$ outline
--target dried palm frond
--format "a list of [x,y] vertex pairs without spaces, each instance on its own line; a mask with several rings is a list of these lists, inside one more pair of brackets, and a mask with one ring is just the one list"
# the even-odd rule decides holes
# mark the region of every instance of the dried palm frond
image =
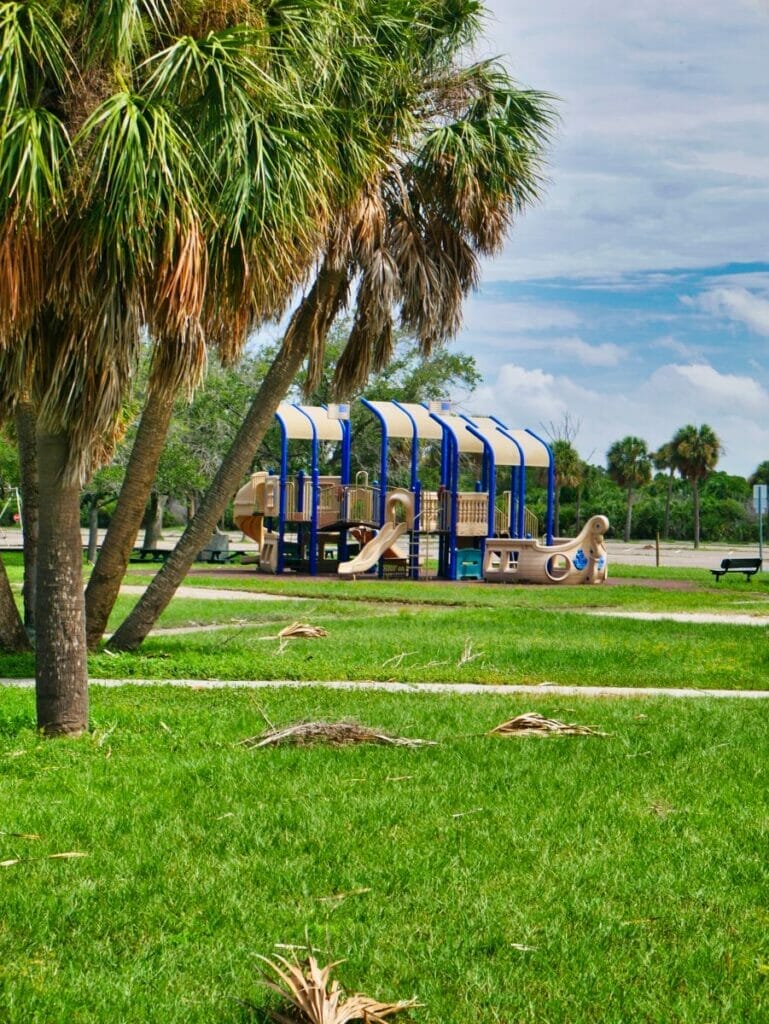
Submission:
[[534,735],[538,736],[559,735],[586,735],[605,736],[609,734],[594,729],[590,727],[572,723],[568,724],[554,719],[548,719],[536,712],[527,712],[499,725],[490,731],[489,735],[514,736]]
[[291,1006],[288,1013],[268,1010],[270,1017],[281,1024],[346,1024],[351,1021],[362,1021],[366,1024],[382,1024],[385,1018],[418,1005],[415,999],[389,1003],[382,1002],[360,994],[346,995],[337,980],[331,980],[331,974],[340,961],[321,967],[312,955],[302,962],[289,960],[277,954],[274,959],[260,957],[270,971],[261,971],[260,982],[285,998]]
[[285,744],[303,746],[318,743],[325,743],[338,746],[365,743],[394,746],[416,747],[435,745],[435,741],[414,738],[394,737],[354,722],[329,722],[318,721],[292,724],[281,728],[273,728],[258,736],[251,737],[240,741],[241,745],[255,748]]
[[299,622],[295,622],[280,631],[277,635],[280,639],[294,638],[320,638],[328,635],[327,631],[323,628]]

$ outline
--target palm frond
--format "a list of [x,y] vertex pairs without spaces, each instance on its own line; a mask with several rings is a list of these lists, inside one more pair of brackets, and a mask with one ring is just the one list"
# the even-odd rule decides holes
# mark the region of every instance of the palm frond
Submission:
[[284,1014],[280,1011],[268,1011],[272,1019],[283,1024],[347,1024],[351,1021],[361,1021],[368,1024],[383,1024],[386,1018],[418,1005],[414,999],[391,1003],[385,1003],[360,994],[346,996],[338,981],[330,979],[334,969],[341,961],[321,967],[311,954],[303,964],[277,955],[272,959],[260,956],[267,969],[262,971],[259,979],[261,983],[284,998],[292,1009],[293,1015]]
[[6,116],[13,113],[19,105],[33,105],[38,102],[43,83],[63,89],[74,69],[74,64],[65,39],[47,5],[37,0],[27,0],[27,2],[8,2],[0,4],[0,107]]
[[83,48],[86,64],[105,59],[122,67],[126,71],[134,65],[136,54],[144,55],[150,51],[152,38],[171,30],[173,26],[173,8],[178,5],[172,0],[91,0],[82,4],[81,22],[85,39]]

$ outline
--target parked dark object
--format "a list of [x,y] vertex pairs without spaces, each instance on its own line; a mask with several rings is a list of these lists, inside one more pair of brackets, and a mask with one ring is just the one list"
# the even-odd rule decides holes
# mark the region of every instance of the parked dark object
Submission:
[[750,577],[761,570],[762,560],[759,558],[724,558],[719,569],[710,569],[711,573],[716,577],[716,582],[725,574],[731,572],[739,572],[744,573],[746,580],[750,582]]

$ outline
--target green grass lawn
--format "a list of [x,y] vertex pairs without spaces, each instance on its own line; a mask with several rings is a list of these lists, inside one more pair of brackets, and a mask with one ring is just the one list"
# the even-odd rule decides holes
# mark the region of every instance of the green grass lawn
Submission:
[[[722,624],[711,625],[652,622],[583,615],[594,610],[677,612],[700,611],[762,615],[769,613],[769,576],[752,582],[730,578],[715,586],[706,570],[689,571],[688,589],[662,589],[635,579],[610,587],[531,587],[357,580],[273,578],[260,575],[237,576],[216,571],[187,579],[197,588],[219,587],[287,596],[296,600],[265,602],[216,600],[175,597],[160,621],[161,628],[219,625],[224,628],[175,636],[156,632],[134,654],[99,654],[90,658],[91,677],[164,679],[195,678],[247,679],[452,681],[482,683],[558,683],[572,685],[762,689],[769,687],[769,654],[765,629]],[[297,619],[327,628],[328,636],[320,641],[295,640],[283,646],[274,638],[280,629]],[[33,675],[32,655],[0,657],[0,676],[23,677]],[[111,621],[114,629],[136,598],[120,597]],[[661,570],[663,580],[670,578],[670,570]]]
[[[30,726],[33,697],[28,691],[3,691],[0,698],[0,861],[20,860],[0,870],[0,1019],[5,1024],[93,1024],[110,1021],[168,1024],[242,1024],[263,1019],[242,1004],[275,1005],[256,982],[256,953],[275,953],[277,943],[311,944],[322,958],[346,958],[339,972],[346,985],[386,999],[416,996],[425,1005],[410,1018],[428,1024],[480,1022],[578,1024],[763,1022],[769,1019],[769,784],[769,705],[738,702],[601,701],[309,691],[216,692],[93,688],[93,735],[69,742],[41,741]],[[414,750],[371,747],[248,750],[237,743],[273,722],[350,717],[395,733],[439,740],[439,746]],[[516,713],[531,709],[608,731],[609,738],[492,739],[485,730]],[[47,859],[62,851],[88,854],[79,859]]]
[[[769,703],[655,700],[631,701],[326,691],[213,691],[92,687],[92,734],[77,741],[42,741],[34,731],[33,693],[0,687],[0,863],[0,901],[0,1024],[101,1024],[102,1020],[148,1024],[261,1024],[272,997],[257,985],[257,954],[308,941],[322,959],[346,958],[339,972],[347,986],[388,1000],[416,996],[424,1005],[411,1018],[428,1024],[627,1024],[731,1024],[769,1021],[769,785]],[[704,570],[660,570],[659,578],[684,580],[688,589],[661,590],[634,580],[614,587],[544,588],[230,576],[215,570],[188,583],[283,594],[296,600],[260,602],[174,598],[160,626],[219,625],[216,631],[152,635],[136,654],[90,658],[91,678],[335,679],[536,683],[769,688],[766,628],[589,617],[589,609],[768,613],[769,579],[713,581]],[[345,716],[403,735],[437,739],[438,746],[417,750],[366,747],[248,750],[237,743],[272,723]],[[488,738],[488,728],[526,709],[594,725],[610,737],[512,740]],[[274,634],[295,619],[326,627],[327,638],[279,643]],[[0,676],[32,676],[32,657],[0,656]],[[135,599],[121,597],[112,622],[119,621]],[[22,566],[11,557],[8,573],[18,588]],[[87,857],[49,859],[73,851]]]

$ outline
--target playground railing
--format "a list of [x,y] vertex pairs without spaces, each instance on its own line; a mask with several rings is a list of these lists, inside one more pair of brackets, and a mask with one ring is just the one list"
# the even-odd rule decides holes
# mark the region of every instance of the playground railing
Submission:
[[[509,533],[511,520],[517,523],[517,517],[513,517],[513,500],[511,490],[503,491],[503,497],[505,501],[505,507],[500,521],[500,511],[497,507],[495,518],[495,530],[500,536]],[[534,538],[539,537],[539,522],[537,516],[528,508],[524,506],[523,526],[524,536]]]
[[485,536],[488,531],[488,507],[489,497],[487,492],[458,492],[457,497],[457,510],[456,531],[458,536]]
[[339,507],[339,519],[348,523],[371,525],[378,525],[379,517],[380,488],[363,484],[354,484],[337,488],[340,494]]
[[451,496],[449,492],[425,491],[423,490],[420,495],[420,511],[415,521],[415,528],[422,532],[437,532],[448,530],[451,519]]

